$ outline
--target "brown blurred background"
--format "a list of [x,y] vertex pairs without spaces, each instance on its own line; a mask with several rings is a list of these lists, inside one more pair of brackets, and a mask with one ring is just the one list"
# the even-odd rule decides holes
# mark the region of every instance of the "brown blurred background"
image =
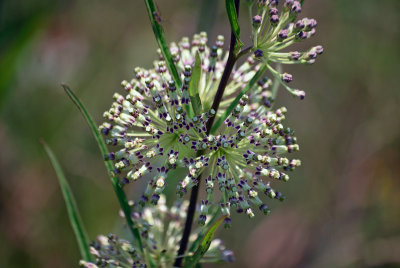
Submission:
[[[304,102],[294,99],[281,89],[278,102],[288,107],[288,124],[296,129],[301,148],[300,157],[304,166],[298,169],[287,184],[281,184],[280,189],[288,197],[284,203],[272,203],[273,211],[269,217],[258,216],[252,221],[238,215],[233,217],[233,229],[217,233],[235,253],[237,262],[222,267],[400,267],[400,90],[398,81],[400,66],[400,0],[306,0],[302,16],[314,17],[319,22],[316,36],[301,46],[324,45],[325,53],[311,66],[286,66],[284,70],[294,74],[294,84],[308,93]],[[80,257],[55,174],[39,142],[43,137],[56,153],[68,177],[90,236],[120,230],[122,225],[118,217],[118,205],[94,140],[85,122],[60,87],[61,82],[68,82],[85,104],[97,122],[101,122],[102,112],[110,106],[112,93],[120,89],[120,81],[131,77],[134,66],[152,67],[156,46],[143,1],[103,0],[96,1],[10,0],[0,2],[0,267],[75,267]],[[223,0],[185,0],[175,1],[157,0],[168,42],[207,29],[211,43],[220,32],[228,39],[229,27]],[[242,35],[247,42],[249,37],[248,16],[243,2],[241,13]],[[126,189],[133,199],[142,189],[130,186]]]

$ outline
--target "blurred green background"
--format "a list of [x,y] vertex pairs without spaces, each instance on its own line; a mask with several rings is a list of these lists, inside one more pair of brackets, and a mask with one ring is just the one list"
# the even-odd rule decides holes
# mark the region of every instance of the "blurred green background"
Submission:
[[[279,185],[288,198],[284,203],[274,204],[272,214],[267,217],[257,216],[253,221],[234,213],[233,228],[218,233],[235,252],[237,261],[228,267],[400,267],[400,90],[398,81],[400,66],[400,0],[306,0],[302,16],[314,17],[319,22],[316,36],[300,46],[324,45],[325,53],[311,66],[285,66],[284,70],[294,74],[295,84],[308,93],[304,102],[294,99],[281,89],[278,102],[288,107],[288,124],[296,129],[301,148],[299,156],[304,165],[296,171],[289,183]],[[66,82],[74,89],[98,123],[102,122],[101,114],[110,106],[112,93],[120,90],[120,80],[131,78],[134,66],[152,67],[156,46],[143,1],[102,0],[94,1],[9,0],[0,2],[0,267],[75,267],[80,257],[55,174],[39,142],[43,137],[53,149],[63,166],[77,199],[82,216],[92,239],[98,234],[121,229],[122,224],[118,217],[118,205],[94,140],[84,120],[60,87],[60,82]],[[168,42],[191,35],[199,30],[208,30],[210,43],[215,41],[216,34],[223,34],[228,40],[229,26],[222,0],[185,0],[175,1],[157,0]],[[244,3],[241,10],[242,37],[248,41],[249,32],[247,12]],[[130,197],[135,198],[142,189],[130,186],[127,190]]]

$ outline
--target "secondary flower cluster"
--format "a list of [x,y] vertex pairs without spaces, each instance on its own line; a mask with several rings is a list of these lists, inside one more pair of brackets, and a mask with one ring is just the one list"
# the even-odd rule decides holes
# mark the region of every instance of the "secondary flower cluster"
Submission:
[[106,236],[101,235],[97,237],[97,241],[91,241],[90,251],[93,256],[95,260],[94,262],[80,261],[80,266],[87,268],[110,267],[124,267],[145,268],[146,266],[142,260],[138,252],[129,241],[120,239],[114,234],[111,233]]
[[[172,267],[175,260],[185,221],[188,202],[186,201],[182,203],[177,202],[172,207],[168,208],[165,202],[165,197],[162,194],[157,206],[147,207],[142,211],[133,213],[132,216],[138,226],[142,237],[142,241],[147,252],[154,262],[156,267]],[[136,249],[134,245],[126,240],[118,238],[115,234],[110,234],[106,236],[100,235],[95,242],[94,240],[91,244],[90,250],[95,260],[94,262],[81,261],[80,264],[86,268],[105,267],[135,267],[142,268],[146,267],[145,263],[140,251]],[[232,251],[225,248],[221,240],[215,238],[211,243],[210,247],[201,260],[203,262],[231,262],[235,260]],[[196,237],[191,235],[190,240],[192,244],[195,241]],[[137,204],[131,202],[134,212]]]
[[[271,82],[268,78],[261,79],[248,95],[244,95],[219,129],[214,133],[210,134],[206,126],[208,120],[212,117],[222,115],[241,89],[245,86],[262,64],[251,58],[234,70],[217,114],[210,108],[216,92],[228,55],[222,51],[223,39],[220,35],[215,45],[210,48],[206,45],[208,37],[203,33],[194,37],[190,45],[189,38],[183,38],[179,45],[171,44],[171,53],[183,81],[182,88],[177,88],[163,60],[157,61],[154,69],[147,70],[140,68],[135,68],[135,77],[129,82],[123,80],[122,85],[127,93],[126,97],[115,92],[112,107],[103,115],[108,121],[100,126],[101,132],[105,135],[107,143],[116,147],[106,158],[114,160],[115,172],[121,176],[121,186],[144,177],[148,177],[148,183],[139,203],[143,206],[149,202],[157,204],[161,194],[166,186],[169,171],[179,166],[187,169],[187,175],[177,184],[177,193],[180,198],[202,179],[205,183],[207,196],[202,202],[199,224],[204,224],[210,207],[214,202],[219,203],[223,215],[227,216],[225,224],[229,227],[231,207],[251,217],[255,216],[251,206],[256,206],[266,215],[269,211],[267,205],[261,201],[258,192],[264,193],[271,198],[282,200],[282,194],[272,189],[269,180],[287,181],[289,177],[285,172],[290,171],[301,164],[299,160],[285,158],[283,154],[297,151],[299,147],[293,131],[282,125],[287,109],[283,107],[274,111],[269,110],[273,100],[270,88]],[[188,92],[193,74],[196,57],[201,59],[201,66],[197,88],[202,110],[195,114],[191,97]],[[221,195],[213,193],[216,187],[220,189]]]
[[317,56],[323,53],[323,47],[319,45],[311,48],[307,51],[302,52],[296,51],[283,52],[281,51],[296,43],[313,36],[316,31],[317,21],[314,19],[304,18],[296,21],[298,14],[302,11],[302,6],[299,1],[291,0],[285,0],[280,13],[278,9],[278,0],[260,0],[256,4],[254,0],[250,5],[255,5],[259,14],[254,16],[252,19],[253,26],[254,56],[264,62],[273,76],[281,81],[281,84],[292,94],[302,99],[305,97],[305,92],[301,90],[291,88],[287,85],[292,81],[292,75],[287,73],[281,73],[272,67],[270,63],[293,64],[310,64],[314,63]]

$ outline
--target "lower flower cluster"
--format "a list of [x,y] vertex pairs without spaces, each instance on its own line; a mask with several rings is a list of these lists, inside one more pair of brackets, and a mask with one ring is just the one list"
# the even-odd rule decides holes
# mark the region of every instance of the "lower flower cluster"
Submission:
[[[169,208],[166,205],[165,195],[161,195],[157,206],[149,207],[141,210],[140,205],[130,201],[133,210],[132,217],[139,229],[145,250],[151,259],[155,262],[156,267],[172,267],[177,253],[186,217],[188,202],[184,201],[183,203],[177,202]],[[146,267],[144,258],[137,246],[126,240],[120,238],[114,234],[110,234],[106,236],[100,235],[97,240],[91,243],[90,251],[95,260],[94,262],[80,261],[81,266],[88,268],[103,267],[119,267],[123,268],[132,267],[136,267],[141,268]],[[233,252],[225,247],[220,239],[214,239],[211,243],[210,248],[202,258],[200,262],[230,262],[234,261]],[[195,234],[190,237],[190,246],[199,242]],[[194,233],[202,234],[201,229]],[[189,257],[193,253],[189,253]]]

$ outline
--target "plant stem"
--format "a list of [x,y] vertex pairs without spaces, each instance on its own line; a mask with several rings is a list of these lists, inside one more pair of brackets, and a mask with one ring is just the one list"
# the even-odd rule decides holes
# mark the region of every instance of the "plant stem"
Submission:
[[[177,257],[174,263],[174,267],[181,267],[183,259],[188,243],[189,238],[191,231],[192,225],[196,207],[198,194],[200,186],[201,173],[198,178],[198,183],[192,188],[188,210],[182,238],[180,242],[180,246],[177,255]],[[237,58],[234,52],[236,42],[237,40],[232,30],[230,43],[229,54],[227,62],[221,79],[211,108],[217,112],[227,84]],[[207,130],[206,134],[209,134],[215,118],[213,115],[208,121],[206,126]],[[235,0],[235,5],[237,16],[239,15],[239,6],[240,0]],[[198,155],[202,155],[203,151],[199,151]]]
[[253,45],[252,45],[248,47],[244,49],[243,49],[238,53],[237,58],[238,59],[249,52],[253,49]]
[[180,78],[179,74],[173,61],[162,29],[161,22],[157,19],[159,15],[153,0],[144,0],[151,23],[155,37],[160,49],[166,63],[167,67],[171,74],[173,79],[179,89],[182,85],[182,82]]

